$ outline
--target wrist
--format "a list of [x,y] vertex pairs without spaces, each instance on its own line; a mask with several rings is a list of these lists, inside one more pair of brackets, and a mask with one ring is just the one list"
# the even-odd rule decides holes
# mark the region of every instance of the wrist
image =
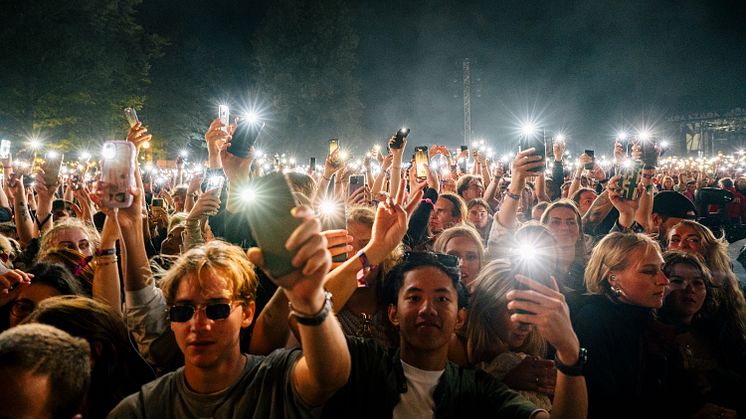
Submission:
[[385,258],[386,254],[379,250],[376,245],[371,241],[368,245],[363,248],[361,252],[365,254],[367,258],[370,265],[378,265],[382,263]]
[[326,298],[324,288],[320,287],[315,290],[309,295],[302,296],[289,289],[284,289],[287,298],[292,310],[300,315],[307,317],[312,317],[321,311],[324,306]]

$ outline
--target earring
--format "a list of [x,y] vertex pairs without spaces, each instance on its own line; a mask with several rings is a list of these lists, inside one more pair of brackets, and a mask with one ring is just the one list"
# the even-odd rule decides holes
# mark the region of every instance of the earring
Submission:
[[612,275],[614,274],[610,275],[609,279],[612,281],[615,281],[616,279],[616,275]]
[[621,289],[617,288],[619,287],[611,286],[610,289],[614,295],[619,296],[621,295]]

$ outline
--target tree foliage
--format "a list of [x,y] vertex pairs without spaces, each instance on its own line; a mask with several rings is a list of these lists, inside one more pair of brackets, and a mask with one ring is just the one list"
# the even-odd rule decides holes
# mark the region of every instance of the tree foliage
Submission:
[[122,115],[123,106],[141,107],[144,102],[143,87],[147,82],[152,59],[157,57],[164,42],[160,37],[145,33],[140,25],[135,22],[135,8],[140,0],[83,0],[43,2],[11,0],[1,3],[6,18],[0,30],[0,45],[4,46],[0,59],[3,76],[0,86],[0,122],[6,135],[17,140],[32,133],[38,133],[52,141],[64,140],[79,144],[97,140],[121,137],[126,124]]
[[255,34],[253,41],[256,62],[258,85],[271,104],[272,121],[269,128],[277,141],[284,144],[298,144],[298,151],[317,150],[326,139],[337,136],[347,141],[359,142],[362,107],[359,84],[355,74],[358,37],[353,28],[353,18],[348,4],[343,0],[279,0],[274,2]]

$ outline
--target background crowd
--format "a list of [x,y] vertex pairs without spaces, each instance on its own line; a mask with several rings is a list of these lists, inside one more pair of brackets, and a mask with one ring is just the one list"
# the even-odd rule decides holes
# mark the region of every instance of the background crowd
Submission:
[[[102,181],[97,159],[74,161],[52,174],[40,152],[23,160],[4,155],[0,215],[0,377],[18,380],[13,394],[0,397],[17,417],[72,417],[346,417],[449,417],[475,415],[510,417],[654,417],[733,418],[746,412],[746,305],[738,241],[746,238],[746,178],[744,153],[691,158],[668,156],[654,137],[618,138],[606,157],[588,150],[571,160],[564,139],[540,137],[543,150],[524,148],[498,158],[481,144],[466,144],[455,150],[398,131],[387,144],[372,145],[356,159],[340,140],[332,140],[323,160],[304,165],[286,156],[230,152],[236,124],[226,125],[218,117],[205,135],[207,162],[191,162],[181,156],[170,169],[135,162],[131,207],[106,208],[108,185]],[[280,192],[261,190],[261,184],[281,176],[292,192],[292,215]],[[139,121],[126,134],[139,151],[151,138]],[[28,384],[40,376],[47,378],[41,390]]]

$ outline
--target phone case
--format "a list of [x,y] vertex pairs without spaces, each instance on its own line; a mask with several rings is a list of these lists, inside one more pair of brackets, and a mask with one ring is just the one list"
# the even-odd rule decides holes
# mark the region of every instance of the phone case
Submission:
[[212,176],[208,178],[206,186],[206,191],[210,191],[216,196],[220,196],[222,191],[225,180],[223,176],[218,175],[216,176]]
[[418,147],[415,149],[415,153],[416,173],[417,177],[422,179],[427,177],[427,165],[429,162],[428,160],[427,147]]
[[[520,145],[520,150],[526,150],[533,147],[536,150],[530,155],[536,156],[540,156],[543,161],[546,155],[545,153],[546,143],[542,135],[533,135],[527,137],[525,136],[521,138]],[[539,167],[529,170],[531,172],[541,172],[545,170],[545,167]]]
[[10,150],[10,146],[11,144],[9,140],[1,140],[0,143],[0,158],[5,159],[9,158]]
[[53,157],[48,156],[42,165],[42,168],[44,171],[43,179],[45,184],[49,186],[57,183],[58,178],[63,159],[64,157],[62,153],[58,153]]
[[230,122],[229,120],[230,116],[230,114],[229,107],[225,105],[219,105],[219,118],[221,122],[224,126],[222,129],[227,132],[228,126]]
[[625,169],[619,182],[619,190],[621,197],[627,200],[632,200],[636,199],[639,193],[638,185],[640,181],[640,178],[643,165],[641,161],[635,161],[632,167]]
[[123,141],[112,141],[104,144],[103,149],[103,157],[101,165],[101,181],[107,185],[107,189],[103,195],[101,205],[107,208],[127,208],[131,206],[133,201],[133,197],[131,193],[131,189],[135,184],[134,168],[135,168],[136,151],[135,147],[131,142]]
[[352,195],[356,190],[362,187],[364,187],[365,183],[365,176],[363,175],[352,175],[349,179],[349,186],[348,195]]
[[138,123],[139,121],[137,114],[134,108],[129,107],[124,109],[124,113],[130,127],[132,127]]
[[302,221],[291,215],[291,210],[298,205],[293,194],[286,177],[283,173],[275,172],[252,180],[248,186],[255,192],[256,198],[250,202],[246,204],[245,214],[249,223],[254,238],[262,251],[266,271],[272,277],[276,279],[291,273],[297,269],[290,264],[296,252],[287,251],[285,244],[290,236]]

